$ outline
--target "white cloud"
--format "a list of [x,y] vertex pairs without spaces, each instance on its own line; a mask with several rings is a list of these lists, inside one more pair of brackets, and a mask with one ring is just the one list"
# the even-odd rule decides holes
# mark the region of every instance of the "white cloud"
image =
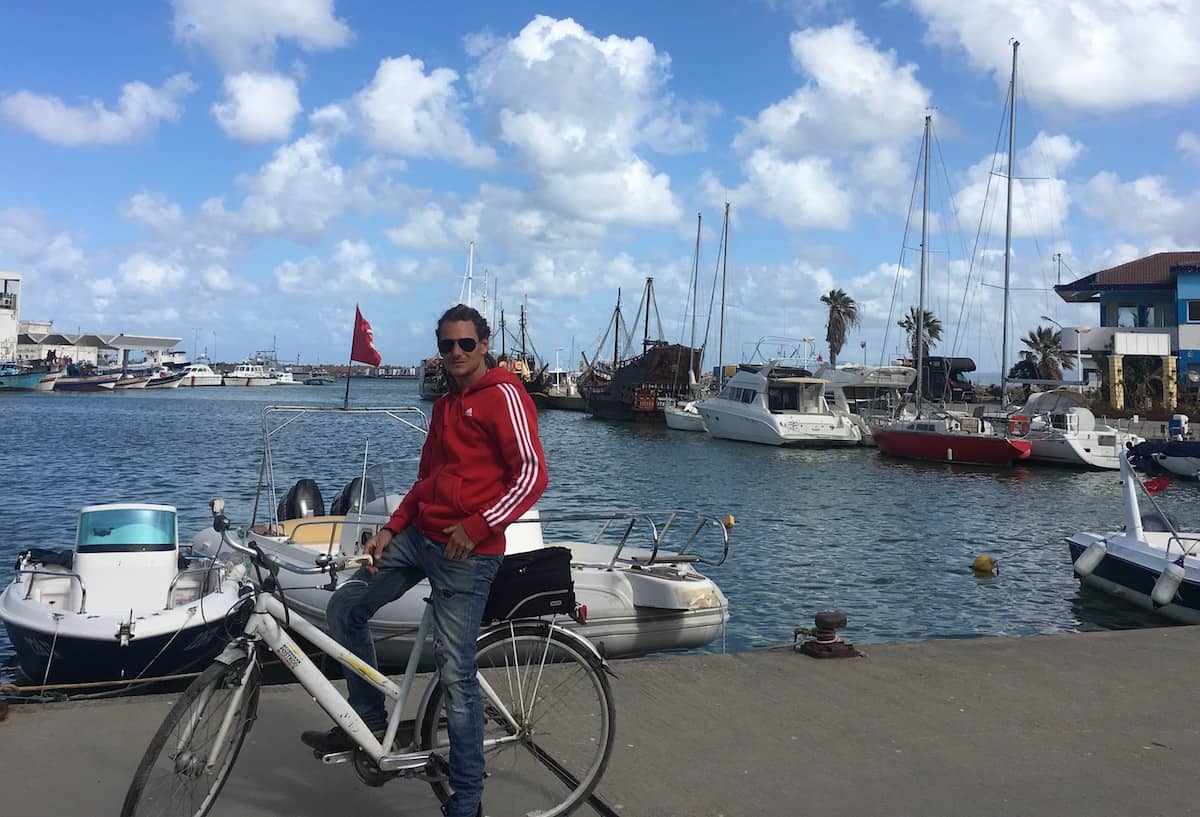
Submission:
[[752,153],[742,165],[747,178],[745,183],[729,194],[729,200],[740,208],[753,208],[793,229],[846,229],[850,224],[853,199],[834,171],[831,160],[825,157],[809,156],[792,160],[784,159],[768,148],[760,148]]
[[367,144],[378,150],[419,157],[447,159],[476,167],[486,167],[495,163],[497,157],[490,147],[477,145],[465,124],[465,110],[455,87],[459,75],[451,69],[438,68],[425,75],[423,62],[408,56],[382,60],[372,82],[355,96],[353,105],[362,122],[362,128]]
[[122,287],[138,294],[154,294],[178,288],[186,279],[186,270],[176,262],[154,257],[142,251],[129,256],[119,267],[120,283]]
[[1200,191],[1181,198],[1174,194],[1164,178],[1156,176],[1142,177],[1129,182],[1122,182],[1116,174],[1108,171],[1097,174],[1086,183],[1081,199],[1083,208],[1087,214],[1128,235],[1144,239],[1150,252],[1171,249],[1192,249],[1195,245],[1196,235],[1200,233]]
[[1176,148],[1187,157],[1195,161],[1200,160],[1200,135],[1190,131],[1182,131],[1179,136],[1176,143]]
[[946,48],[963,49],[973,66],[993,74],[999,88],[1008,85],[1011,69],[1010,36],[1020,40],[1018,83],[1033,101],[1050,109],[1111,111],[1145,104],[1186,102],[1200,95],[1200,17],[1192,0],[1092,0],[1086,3],[1073,2],[1047,3],[1040,0],[980,0],[966,4],[957,0],[910,0],[917,13],[925,18],[930,38]]
[[[501,139],[515,149],[521,162],[533,175],[533,194],[547,208],[603,222],[612,221],[643,225],[669,224],[679,218],[681,210],[670,188],[669,176],[654,171],[642,149],[671,153],[699,149],[704,145],[704,121],[716,111],[712,104],[679,102],[669,91],[670,59],[645,38],[597,37],[573,20],[538,16],[512,39],[478,38],[470,44],[480,63],[468,78],[487,121],[495,123]],[[631,194],[652,196],[648,206],[628,198]]]
[[919,126],[924,110],[930,106],[931,93],[917,81],[915,64],[898,65],[894,50],[879,51],[858,28],[853,20],[830,28],[795,31],[789,39],[795,68],[808,77],[808,81],[787,98],[764,109],[734,140],[734,147],[747,152],[760,144],[768,144],[788,158],[811,152],[845,152],[866,145],[911,141]]
[[80,273],[86,271],[86,260],[71,234],[52,226],[40,211],[20,208],[0,209],[0,262],[16,266],[57,272]]
[[169,201],[162,192],[142,190],[120,205],[120,216],[126,220],[154,232],[167,232],[177,229],[182,223],[182,212],[179,206]]
[[272,66],[279,40],[293,40],[306,52],[334,49],[349,43],[354,35],[344,21],[333,16],[333,0],[173,0],[174,12],[173,28],[176,40],[206,49],[226,73]]
[[177,121],[182,113],[181,100],[197,88],[187,74],[178,74],[166,80],[157,90],[141,82],[132,82],[125,85],[115,111],[108,109],[101,100],[92,100],[73,107],[54,96],[37,94],[23,90],[8,95],[0,99],[0,115],[16,126],[46,141],[67,146],[79,146],[125,144],[149,137],[161,121]]
[[238,279],[222,266],[216,265],[210,265],[202,270],[199,275],[199,279],[203,286],[212,291],[224,293],[239,292],[253,292],[257,288],[248,282]]
[[287,294],[297,294],[310,295],[324,290],[324,265],[319,259],[310,256],[299,262],[286,261],[278,265],[273,272],[277,288],[281,292]]
[[224,81],[225,100],[212,106],[213,115],[228,137],[244,143],[257,143],[287,139],[290,134],[293,121],[302,109],[295,79],[277,74],[259,74],[246,72],[226,77]]
[[110,277],[105,277],[88,282],[88,289],[91,295],[95,298],[103,300],[108,300],[115,299],[119,293],[115,281]]
[[[1014,237],[1062,236],[1073,199],[1068,184],[1060,175],[1085,151],[1083,146],[1064,135],[1050,135],[1040,131],[1031,144],[1019,152],[1013,182],[1012,233]],[[967,170],[965,184],[955,197],[955,207],[960,217],[973,219],[986,210],[985,227],[993,234],[1000,234],[1004,227],[1005,180],[991,174],[995,169],[1003,174],[1008,156],[988,155]]]

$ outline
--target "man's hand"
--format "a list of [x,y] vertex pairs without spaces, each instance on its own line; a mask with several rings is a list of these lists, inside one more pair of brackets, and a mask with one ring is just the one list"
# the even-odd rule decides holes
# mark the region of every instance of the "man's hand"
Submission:
[[466,559],[475,548],[476,544],[467,533],[461,522],[453,526],[445,528],[443,532],[450,535],[445,547],[445,557],[452,559]]
[[395,534],[389,529],[385,528],[381,528],[375,535],[368,539],[364,546],[364,553],[371,556],[374,563],[365,568],[372,574],[378,572],[378,568],[375,565],[379,560],[387,548]]

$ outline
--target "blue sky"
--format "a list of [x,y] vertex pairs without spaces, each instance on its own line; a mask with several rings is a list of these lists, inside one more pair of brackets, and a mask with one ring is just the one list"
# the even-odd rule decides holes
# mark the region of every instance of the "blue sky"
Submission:
[[692,3],[461,3],[443,7],[322,0],[143,0],[123,4],[51,3],[6,7],[0,35],[0,268],[24,274],[23,319],[54,319],[57,330],[167,334],[231,362],[275,344],[281,359],[337,364],[347,356],[355,303],[372,323],[384,361],[405,365],[432,351],[432,323],[458,296],[473,240],[477,297],[485,269],[510,319],[527,298],[532,340],[545,358],[595,351],[621,286],[629,318],[646,277],[653,275],[665,334],[680,338],[699,213],[703,215],[700,266],[705,307],[716,264],[723,203],[731,202],[725,359],[745,359],[760,336],[812,337],[825,356],[823,293],[840,286],[861,304],[861,326],[852,331],[841,359],[891,360],[903,344],[894,324],[917,298],[919,212],[910,209],[924,114],[934,107],[928,306],[947,327],[941,351],[974,356],[983,372],[999,370],[1003,247],[1002,159],[994,165],[1015,38],[1019,41],[1011,333],[1023,336],[1047,314],[1067,326],[1097,323],[1093,309],[1065,305],[1052,293],[1061,252],[1064,281],[1159,250],[1195,249],[1200,227],[1200,7],[1190,0],[979,0]]

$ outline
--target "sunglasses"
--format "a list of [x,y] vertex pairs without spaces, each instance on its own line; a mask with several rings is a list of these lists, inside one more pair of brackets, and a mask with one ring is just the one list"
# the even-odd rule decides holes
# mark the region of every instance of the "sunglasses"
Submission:
[[448,339],[439,339],[438,344],[439,353],[448,354],[453,350],[456,343],[461,348],[463,352],[469,353],[474,351],[478,343],[477,339],[466,337],[468,338]]

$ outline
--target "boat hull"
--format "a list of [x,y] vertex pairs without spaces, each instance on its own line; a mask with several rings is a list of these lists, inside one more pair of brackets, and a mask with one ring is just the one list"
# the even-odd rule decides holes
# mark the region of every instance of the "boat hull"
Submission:
[[1032,444],[1028,441],[981,434],[960,434],[904,431],[886,428],[875,428],[873,435],[876,445],[881,453],[895,457],[940,462],[989,465],[1007,465],[1029,458]]
[[115,374],[107,376],[79,377],[60,377],[54,383],[53,390],[58,391],[90,392],[113,391],[120,376]]
[[[16,391],[49,390],[53,387],[53,382],[59,378],[59,373],[50,373],[44,372],[31,372],[9,375],[0,375],[0,391]],[[42,386],[44,382],[48,384],[44,389]]]
[[223,380],[224,386],[256,387],[271,386],[276,385],[276,379],[269,377],[233,377],[226,375]]
[[586,412],[587,408],[586,404],[582,397],[577,396],[547,394],[545,402],[546,409],[581,412]]
[[[228,601],[217,616],[195,615],[188,617],[183,609],[163,613],[178,620],[140,636],[137,629],[149,630],[157,623],[148,616],[135,619],[134,635],[124,647],[114,635],[127,615],[81,616],[70,614],[60,621],[53,619],[54,608],[47,608],[39,615],[37,610],[19,610],[18,599],[9,598],[10,594],[19,594],[22,588],[12,584],[0,601],[0,612],[22,672],[34,683],[75,683],[117,681],[163,676],[201,668],[222,650],[227,640],[224,615],[232,601]],[[215,601],[211,603],[213,611],[219,607]]]
[[703,417],[694,408],[690,411],[676,407],[667,407],[664,411],[664,418],[668,427],[675,430],[698,432],[704,432],[706,429]]
[[[1076,575],[1081,584],[1098,590],[1171,620],[1188,624],[1200,624],[1200,578],[1190,569],[1178,590],[1173,603],[1163,606],[1156,605],[1151,598],[1151,593],[1160,574],[1163,560],[1162,554],[1149,552],[1139,555],[1121,548],[1117,537],[1105,540],[1109,543],[1108,552],[1093,571],[1085,576]],[[1095,538],[1082,533],[1068,540],[1072,563],[1076,562]]]

